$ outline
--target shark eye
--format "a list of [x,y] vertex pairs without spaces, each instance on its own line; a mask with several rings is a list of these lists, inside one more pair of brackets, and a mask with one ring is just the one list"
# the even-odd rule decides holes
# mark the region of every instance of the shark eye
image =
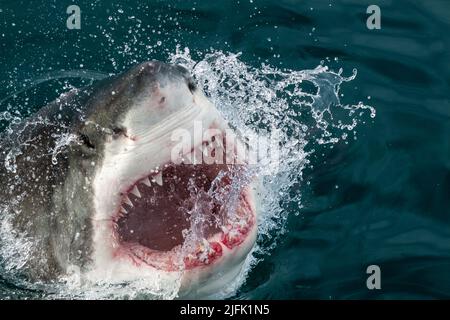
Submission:
[[193,81],[189,81],[188,83],[188,87],[191,93],[194,93],[195,89],[196,91],[196,86],[194,82]]
[[123,129],[119,127],[116,127],[112,129],[113,133],[116,135],[122,134],[124,131]]
[[80,137],[81,141],[83,144],[84,145],[91,149],[95,149],[95,146],[91,141],[88,136],[84,134],[80,134]]
[[122,135],[125,135],[126,131],[124,128],[120,127],[116,127],[112,128],[113,137],[117,138],[118,137]]

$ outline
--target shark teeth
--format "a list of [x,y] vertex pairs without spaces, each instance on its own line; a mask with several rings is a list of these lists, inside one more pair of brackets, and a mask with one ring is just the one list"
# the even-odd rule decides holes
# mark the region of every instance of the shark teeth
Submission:
[[124,203],[128,204],[129,206],[134,207],[133,203],[131,201],[128,196],[125,196],[124,199]]
[[128,212],[127,211],[122,205],[119,210],[119,218],[124,217],[126,216]]
[[[149,187],[151,187],[153,182],[161,186],[163,186],[163,178],[162,171],[158,169],[160,168],[156,166],[155,170],[151,170],[151,172],[155,174],[151,177],[146,177],[140,180],[139,182]],[[142,198],[142,195],[139,189],[137,184],[133,186],[133,187],[129,192],[128,194],[132,194],[138,198]],[[130,207],[134,207],[134,205],[130,198],[128,196],[124,196],[123,201],[123,203],[129,205]],[[119,211],[122,213],[126,214],[127,213],[126,209],[122,206]]]
[[142,183],[149,187],[151,187],[151,183],[148,177],[144,178],[146,179],[141,180]]
[[207,239],[203,238],[202,241],[202,246],[205,248],[209,248],[210,246],[210,245]]
[[141,195],[137,186],[135,185],[131,191],[129,192],[135,195],[136,197],[141,198]]
[[156,174],[153,178],[156,183],[161,186],[163,185],[162,174],[161,170],[160,172]]

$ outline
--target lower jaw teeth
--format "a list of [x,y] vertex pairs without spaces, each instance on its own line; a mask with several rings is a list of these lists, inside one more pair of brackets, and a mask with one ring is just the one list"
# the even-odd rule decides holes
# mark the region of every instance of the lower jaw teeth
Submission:
[[[136,247],[132,251],[135,257],[148,264],[157,268],[178,270],[178,271],[204,265],[208,265],[221,256],[224,248],[232,249],[241,242],[243,234],[236,228],[228,225],[221,228],[223,232],[221,236],[217,235],[214,238],[218,236],[222,239],[218,242],[212,239],[209,241],[204,238],[198,241],[195,245],[189,246],[178,247],[167,254],[155,252],[155,256],[151,251],[148,251],[142,247]],[[188,249],[190,246],[191,250]]]
[[233,240],[237,238],[238,238],[239,234],[238,231],[234,230],[232,230],[228,233],[228,237]]
[[188,248],[188,254],[187,252],[186,258],[190,260],[196,260],[200,258],[205,255],[206,255],[207,258],[207,255],[211,253],[212,249],[207,239],[203,238],[197,245],[191,247],[195,247],[195,249],[193,250],[189,250]]

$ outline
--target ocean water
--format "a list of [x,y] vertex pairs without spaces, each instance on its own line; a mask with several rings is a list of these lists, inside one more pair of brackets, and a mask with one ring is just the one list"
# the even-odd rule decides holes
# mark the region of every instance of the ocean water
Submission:
[[[14,1],[0,0],[0,128],[5,131],[11,123],[22,120],[72,87],[80,88],[143,61],[153,59],[182,63],[190,69],[223,114],[240,129],[268,133],[263,128],[280,129],[282,138],[280,167],[261,172],[267,191],[259,224],[260,233],[257,246],[237,284],[224,296],[234,299],[385,299],[450,298],[450,39],[447,34],[450,23],[450,2],[444,0],[416,1],[397,0],[239,1]],[[55,292],[25,284],[12,276],[21,264],[7,253],[17,246],[2,227],[0,298],[34,298],[55,296]],[[68,30],[66,8],[72,4],[81,7],[81,30]],[[368,30],[366,8],[375,3],[381,8],[381,29]],[[380,270],[381,289],[367,289],[367,268],[376,264]],[[2,220],[9,214],[3,209]]]

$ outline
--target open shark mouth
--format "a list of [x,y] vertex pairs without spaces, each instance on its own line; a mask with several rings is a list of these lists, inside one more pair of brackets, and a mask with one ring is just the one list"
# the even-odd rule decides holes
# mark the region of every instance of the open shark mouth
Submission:
[[[258,189],[257,168],[247,157],[249,147],[229,125],[200,89],[194,86],[185,69],[156,62],[148,62],[135,67],[129,74],[132,79],[137,78],[132,89],[141,86],[143,92],[130,100],[115,92],[114,96],[130,106],[118,118],[113,125],[120,130],[105,133],[102,158],[98,163],[92,184],[94,192],[92,264],[86,269],[86,278],[96,282],[120,283],[138,281],[140,285],[151,288],[180,282],[180,295],[190,292],[207,295],[221,288],[223,281],[232,281],[239,274],[246,258],[255,244],[257,231],[255,198]],[[167,282],[159,283],[163,277]]]
[[113,236],[116,248],[115,255],[130,259],[137,265],[148,265],[158,269],[167,271],[186,270],[202,266],[210,265],[242,244],[249,234],[255,222],[252,194],[244,165],[209,164],[176,164],[170,163],[155,169],[148,175],[142,178],[129,187],[127,191],[122,193],[122,203],[113,219]]

